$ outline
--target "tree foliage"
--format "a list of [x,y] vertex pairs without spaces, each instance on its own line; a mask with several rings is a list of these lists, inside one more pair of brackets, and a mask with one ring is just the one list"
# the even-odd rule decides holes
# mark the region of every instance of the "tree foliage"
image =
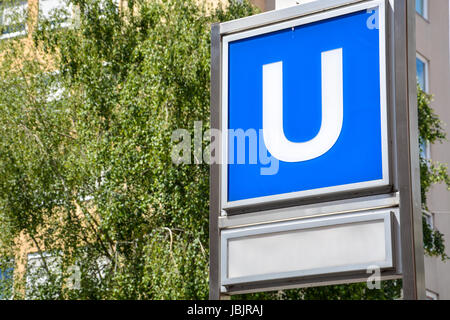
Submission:
[[[208,7],[193,0],[172,0],[160,1],[130,0],[119,10],[112,0],[68,0],[76,10],[75,19],[65,28],[67,12],[57,11],[48,20],[41,19],[32,31],[32,41],[26,37],[0,42],[0,253],[3,263],[20,262],[23,247],[30,244],[38,254],[40,265],[28,265],[26,276],[16,275],[14,296],[41,299],[205,299],[208,295],[208,254],[209,165],[176,165],[171,161],[172,131],[184,127],[193,135],[195,121],[202,121],[204,131],[209,127],[210,27],[213,22],[230,20],[256,13],[256,9],[246,2],[233,1],[222,6]],[[337,286],[243,296],[239,298],[300,299],[387,299],[397,296],[401,290],[398,282],[386,282],[381,290],[366,291],[365,285]],[[421,136],[432,143],[445,138],[440,122],[429,107],[429,97],[421,93]],[[421,161],[423,196],[434,182],[449,182],[444,165]],[[432,255],[443,255],[443,243],[437,231],[429,230],[425,246]],[[203,148],[209,143],[205,138]]]
[[171,162],[172,131],[179,128],[193,129],[194,121],[203,121],[205,128],[209,125],[210,26],[213,22],[233,19],[255,12],[249,4],[233,2],[229,5],[209,8],[192,1],[129,1],[120,11],[112,0],[98,1],[73,0],[72,4],[77,8],[77,17],[70,27],[61,27],[65,22],[63,12],[57,12],[49,20],[41,20],[33,33],[32,50],[26,39],[17,39],[1,43],[2,57],[0,71],[0,196],[1,242],[12,254],[21,248],[16,239],[22,237],[31,243],[42,256],[42,266],[29,270],[27,276],[30,283],[39,283],[37,279],[45,277],[45,284],[29,286],[23,283],[15,296],[26,293],[32,298],[129,299],[206,298],[208,293],[208,262],[209,168],[207,164],[178,166]]

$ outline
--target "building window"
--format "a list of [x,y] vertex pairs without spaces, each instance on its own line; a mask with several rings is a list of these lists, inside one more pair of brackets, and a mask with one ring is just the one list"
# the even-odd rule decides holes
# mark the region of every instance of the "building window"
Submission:
[[436,293],[429,290],[426,290],[426,300],[439,300],[439,295]]
[[[420,87],[423,91],[428,92],[428,62],[425,58],[418,54],[417,53],[416,61],[417,81]],[[426,141],[421,141],[420,144],[420,154],[423,159],[430,159],[431,157],[431,151],[430,144]]]
[[421,158],[428,160],[432,159],[431,158],[431,150],[430,145],[428,141],[420,141],[420,154]]
[[[26,295],[28,299],[34,299],[38,297],[38,293],[43,289],[49,289],[52,284],[49,282],[50,278],[49,272],[54,276],[59,276],[59,269],[60,261],[59,257],[55,256],[48,252],[41,253],[32,253],[28,254],[27,259],[26,290]],[[44,266],[44,258],[48,269],[48,271]]]
[[428,92],[428,61],[423,57],[417,54],[416,61],[417,81],[422,89],[426,92]]
[[427,211],[423,211],[423,212],[426,222],[430,228],[431,229],[433,230],[434,228],[434,218],[433,214]]
[[428,0],[416,0],[416,12],[423,17],[423,18],[428,19]]
[[4,261],[0,262],[0,300],[4,300],[9,299],[12,297],[13,289],[13,276],[14,272],[13,261],[11,260],[6,260],[8,261]]
[[5,39],[14,37],[24,35],[26,31],[26,22],[27,10],[28,6],[27,1],[18,1],[10,3],[7,3],[0,1],[0,39]]

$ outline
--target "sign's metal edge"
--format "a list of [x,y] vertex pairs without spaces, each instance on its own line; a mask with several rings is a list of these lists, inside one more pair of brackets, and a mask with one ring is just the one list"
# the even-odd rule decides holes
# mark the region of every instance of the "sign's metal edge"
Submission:
[[298,206],[260,211],[244,214],[223,216],[219,217],[219,229],[225,229],[234,228],[277,222],[281,222],[293,220],[304,219],[359,212],[364,211],[398,207],[400,201],[398,192],[393,194],[385,194],[359,198],[355,198],[308,205]]
[[335,8],[354,4],[367,1],[368,0],[320,0],[312,2],[301,4],[287,8],[265,12],[263,13],[226,22],[220,23],[219,28],[222,36],[268,25],[300,17],[317,13]]

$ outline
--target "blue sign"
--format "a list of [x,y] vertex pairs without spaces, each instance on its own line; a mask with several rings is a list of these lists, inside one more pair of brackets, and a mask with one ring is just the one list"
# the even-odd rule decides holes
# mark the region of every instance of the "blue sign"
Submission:
[[386,110],[384,69],[384,23],[380,26],[378,10],[364,10],[313,22],[299,22],[295,25],[258,32],[250,31],[247,36],[230,37],[225,46],[228,63],[224,70],[227,74],[226,83],[225,128],[229,129],[224,150],[226,155],[225,174],[226,204],[259,199],[275,199],[281,195],[305,196],[339,191],[360,189],[388,184]]

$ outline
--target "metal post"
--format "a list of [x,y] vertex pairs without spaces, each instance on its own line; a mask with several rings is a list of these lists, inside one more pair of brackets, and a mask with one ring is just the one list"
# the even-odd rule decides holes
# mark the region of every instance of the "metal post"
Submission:
[[[220,214],[220,165],[213,162],[210,166],[210,216],[209,222],[210,244],[210,251],[209,300],[220,300],[220,256],[218,219]],[[221,115],[220,108],[221,86],[221,70],[220,28],[219,24],[213,24],[211,28],[211,72],[210,105],[211,129],[221,129]],[[220,147],[213,152],[220,152]],[[220,155],[216,155],[216,159],[220,159]]]
[[408,0],[394,0],[394,29],[395,51],[395,107],[397,146],[397,186],[400,193],[400,213],[402,256],[403,282],[403,295],[405,300],[425,299],[424,255],[423,244],[420,181],[419,153],[418,140],[418,118],[416,80],[416,71],[415,6],[415,2]]

